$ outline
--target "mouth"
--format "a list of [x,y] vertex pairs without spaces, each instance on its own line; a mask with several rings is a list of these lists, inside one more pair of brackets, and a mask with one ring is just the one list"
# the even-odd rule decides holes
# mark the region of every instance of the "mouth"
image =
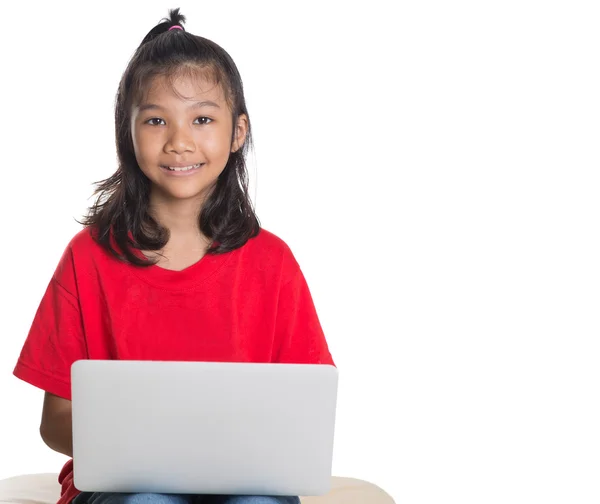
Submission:
[[186,172],[194,170],[199,168],[205,164],[203,163],[197,163],[197,164],[181,167],[161,166],[161,168],[169,171],[176,172]]

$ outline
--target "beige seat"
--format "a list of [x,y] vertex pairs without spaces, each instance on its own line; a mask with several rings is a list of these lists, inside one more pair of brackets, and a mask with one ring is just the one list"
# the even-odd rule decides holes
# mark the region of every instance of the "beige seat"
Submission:
[[[60,487],[57,479],[59,475],[46,473],[18,476],[0,481],[0,504],[56,504],[60,494]],[[393,499],[385,492],[375,485],[361,480],[350,478],[332,477],[332,490],[327,495],[318,497],[301,497],[302,504],[394,504]]]

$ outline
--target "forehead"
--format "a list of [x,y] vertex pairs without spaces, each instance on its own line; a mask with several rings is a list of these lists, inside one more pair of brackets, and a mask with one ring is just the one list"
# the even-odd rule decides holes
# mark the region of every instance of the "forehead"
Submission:
[[216,77],[214,73],[208,70],[189,69],[186,71],[179,71],[156,76],[150,79],[140,97],[139,104],[146,103],[151,103],[158,104],[162,102],[175,100],[182,101],[191,101],[210,100],[220,104],[226,105],[226,97],[221,84]]

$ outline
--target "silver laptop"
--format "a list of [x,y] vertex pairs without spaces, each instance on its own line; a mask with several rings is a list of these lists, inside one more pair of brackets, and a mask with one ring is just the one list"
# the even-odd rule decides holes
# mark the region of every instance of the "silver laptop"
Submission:
[[322,495],[330,490],[338,377],[337,368],[328,365],[185,362],[98,360],[82,360],[74,363],[71,370],[72,382],[74,485],[80,491],[248,495]]

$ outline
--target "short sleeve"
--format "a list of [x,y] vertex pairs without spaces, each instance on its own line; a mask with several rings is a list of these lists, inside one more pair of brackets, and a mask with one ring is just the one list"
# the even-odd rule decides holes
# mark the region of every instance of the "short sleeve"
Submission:
[[276,345],[273,362],[286,363],[309,364],[324,364],[335,365],[329,350],[313,301],[307,282],[300,268],[296,267],[290,279],[280,288],[276,320]]
[[82,323],[71,250],[67,247],[50,281],[40,303],[13,373],[17,377],[52,394],[71,400],[70,374],[71,364],[77,360],[87,358],[87,353]]

